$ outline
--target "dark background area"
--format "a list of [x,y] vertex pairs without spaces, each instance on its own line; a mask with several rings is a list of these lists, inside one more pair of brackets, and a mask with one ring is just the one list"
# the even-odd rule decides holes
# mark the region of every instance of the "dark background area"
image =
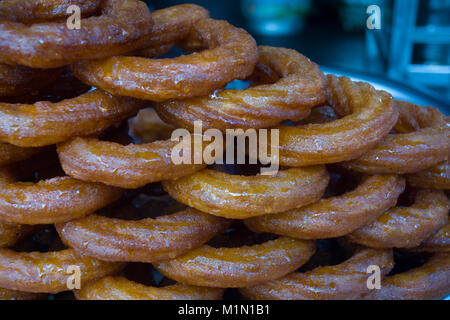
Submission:
[[[313,8],[305,19],[305,27],[298,32],[287,36],[261,36],[252,31],[248,20],[244,17],[241,0],[214,1],[200,0],[187,1],[167,0],[152,0],[147,2],[152,9],[159,9],[178,4],[187,3],[194,3],[202,6],[209,10],[212,18],[226,20],[234,25],[245,29],[254,36],[259,45],[268,45],[292,48],[307,56],[317,63],[328,66],[350,68],[358,70],[364,70],[364,30],[349,32],[345,31],[340,21],[338,1],[315,0]],[[365,20],[361,23],[365,24]]]
[[[146,0],[150,8],[154,10],[185,3],[195,3],[208,9],[212,18],[226,20],[236,26],[246,29],[256,40],[259,45],[269,45],[295,49],[323,67],[329,67],[342,71],[346,74],[354,72],[384,79],[391,79],[438,99],[445,104],[450,100],[450,0],[284,0],[237,0],[219,1],[197,0],[186,1],[180,0]],[[255,18],[251,19],[249,11],[258,12],[261,26],[272,12],[276,17],[277,6],[295,3],[299,4],[305,3],[310,5],[295,18],[302,22],[302,28],[287,34],[262,34],[255,29]],[[369,16],[365,11],[372,3],[380,6],[382,14],[382,30],[370,30],[365,26]],[[423,27],[421,31],[430,31],[430,35],[424,35],[419,43],[408,43],[406,39],[413,33],[416,27]],[[409,74],[410,66],[418,67],[419,73]],[[402,56],[402,52],[407,52],[408,62]],[[413,17],[411,24],[407,24],[409,17]],[[283,14],[289,19],[289,10]],[[434,73],[427,74],[430,67]]]

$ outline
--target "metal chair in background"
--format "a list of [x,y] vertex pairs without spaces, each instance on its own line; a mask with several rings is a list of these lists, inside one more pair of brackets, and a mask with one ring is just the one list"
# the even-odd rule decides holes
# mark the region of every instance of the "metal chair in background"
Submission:
[[[366,30],[366,54],[368,70],[374,73],[383,73],[393,79],[407,83],[414,87],[426,87],[434,89],[445,99],[450,99],[450,0],[431,0],[424,2],[417,0],[394,0],[386,11],[390,11],[389,23],[378,30]],[[421,61],[417,61],[417,55],[421,56]],[[386,6],[389,6],[389,1],[386,1]]]

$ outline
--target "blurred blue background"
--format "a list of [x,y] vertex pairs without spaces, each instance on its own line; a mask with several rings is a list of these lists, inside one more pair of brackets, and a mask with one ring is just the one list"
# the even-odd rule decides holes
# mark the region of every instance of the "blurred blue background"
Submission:
[[[236,0],[218,1],[196,0],[191,1],[169,0],[153,0],[147,2],[152,10],[183,3],[196,3],[208,9],[213,18],[226,20],[236,26],[244,28],[252,34],[260,45],[268,45],[292,48],[297,50],[322,66],[340,70],[352,71],[381,78],[389,78],[426,93],[446,103],[450,100],[450,0]],[[380,9],[380,17],[381,29],[368,29],[367,22],[369,16],[374,17],[375,12],[366,10],[371,5],[377,5]]]

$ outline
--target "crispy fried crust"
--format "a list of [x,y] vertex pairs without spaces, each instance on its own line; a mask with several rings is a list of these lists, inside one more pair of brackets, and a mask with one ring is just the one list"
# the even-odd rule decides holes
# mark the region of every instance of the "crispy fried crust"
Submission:
[[357,159],[344,164],[344,166],[353,170],[370,174],[385,173],[414,173],[428,168],[438,164],[447,159],[450,152],[450,123],[447,118],[436,109],[432,107],[423,107],[405,102],[397,101],[396,103],[400,111],[400,123],[395,127],[400,132],[406,132],[397,134],[389,134],[375,147]]
[[448,214],[450,207],[450,201],[442,191],[430,191],[422,190],[416,194],[414,205],[407,207],[396,207],[389,210],[372,223],[361,228],[352,233],[348,237],[350,240],[370,247],[379,248],[412,248],[419,245],[438,231],[448,223]]
[[85,286],[80,290],[75,291],[76,299],[83,300],[219,300],[222,296],[225,289],[198,287],[182,284],[177,284],[159,288],[147,286],[128,280],[123,277],[106,277],[98,281],[92,282]]
[[367,83],[354,82],[347,78],[328,75],[329,103],[336,110],[340,109],[343,118],[328,123],[310,124],[298,126],[281,126],[279,134],[280,138],[279,143],[280,165],[298,167],[318,164],[335,163],[359,157],[377,144],[390,131],[397,121],[398,113],[396,106],[390,95],[385,92],[377,91]]
[[309,115],[311,108],[326,101],[326,78],[317,65],[296,51],[291,49],[259,46],[259,60],[254,73],[262,72],[269,73],[275,73],[280,79],[273,84],[262,84],[243,90],[227,90],[217,91],[209,96],[180,100],[173,99],[154,105],[158,113],[163,120],[178,127],[183,127],[193,130],[194,121],[201,121],[204,128],[215,128],[223,131],[234,128],[266,128],[275,126],[285,120],[299,120]]
[[446,253],[441,253],[433,256],[421,267],[410,270],[406,272],[387,277],[382,280],[382,285],[380,290],[375,290],[362,298],[372,300],[421,300],[440,299],[444,298],[449,294],[450,280],[450,254]]
[[277,213],[307,205],[321,199],[329,180],[329,176],[324,166],[314,166],[316,167],[294,168],[279,171],[276,175],[238,176],[208,169],[171,181],[163,181],[163,188],[176,200],[204,212],[223,217],[237,219],[243,219],[266,214]]
[[41,101],[34,104],[14,104],[0,103],[0,140],[22,147],[37,147],[49,145],[64,141],[75,136],[82,136],[100,133],[110,126],[137,113],[139,109],[144,106],[144,102],[131,98],[117,97],[98,89],[83,94],[77,97],[54,103],[47,101]]
[[275,240],[268,241],[260,245],[246,246],[235,248],[215,248],[205,245],[177,258],[155,263],[154,267],[164,275],[177,281],[192,285],[225,288],[249,286],[266,281],[276,279],[292,272],[308,261],[315,251],[315,242],[298,240],[282,237]]
[[101,60],[77,62],[73,68],[74,74],[83,81],[117,95],[129,96],[145,100],[162,101],[173,98],[181,99],[208,94],[235,79],[243,79],[250,75],[258,59],[258,53],[255,40],[245,31],[237,28],[223,21],[208,18],[198,21],[194,26],[192,32],[204,42],[209,49],[196,53],[181,56],[171,59],[151,59],[140,57],[117,56]]
[[132,144],[125,146],[112,142],[103,141],[93,138],[76,138],[58,146],[58,155],[65,173],[73,177],[84,181],[101,182],[105,184],[130,189],[134,189],[145,185],[149,183],[170,179],[176,179],[185,175],[191,174],[206,167],[202,164],[175,164],[171,158],[172,150],[179,142],[168,140],[163,140],[140,145]]
[[176,257],[202,245],[218,233],[225,231],[230,222],[224,219],[212,216],[190,208],[174,214],[153,219],[149,218],[137,221],[128,221],[95,215],[57,225],[57,229],[63,242],[80,252],[99,259],[109,261],[152,262]]
[[122,263],[103,262],[99,260],[82,255],[71,249],[46,253],[34,252],[29,253],[25,252],[17,252],[7,249],[0,249],[0,287],[8,289],[27,292],[56,293],[68,290],[67,281],[71,273],[68,273],[68,266],[78,266],[80,270],[81,285],[88,282],[119,271],[122,267]]
[[11,179],[12,174],[8,168],[4,168],[0,170],[0,186],[1,190],[0,199],[0,219],[11,223],[22,224],[49,224],[68,221],[77,218],[90,214],[112,202],[118,199],[122,193],[122,190],[96,183],[92,183],[79,181],[69,177],[57,177],[52,179],[39,181],[38,183],[21,182],[17,182]]
[[13,65],[17,64],[35,68],[54,68],[70,64],[81,59],[97,59],[125,53],[143,46],[152,32],[152,20],[151,15],[145,3],[137,0],[104,0],[102,4],[100,16],[92,16],[81,20],[81,29],[72,30],[68,28],[65,20],[59,23],[51,22],[46,22],[30,25],[2,19],[0,23],[0,62]]
[[310,300],[335,299],[339,300],[344,299],[354,299],[360,297],[362,293],[368,292],[367,280],[370,275],[367,271],[369,266],[374,265],[379,266],[381,271],[381,276],[387,275],[394,266],[392,250],[385,250],[363,249],[356,252],[351,258],[340,264],[333,266],[318,267],[310,271],[304,272],[296,272],[277,280],[271,281],[254,286],[240,289],[241,293],[247,297],[252,299],[273,300]]
[[273,215],[266,215],[246,220],[245,223],[252,231],[259,232],[268,232],[300,239],[316,239],[333,238],[343,236],[371,222],[382,214],[387,210],[395,205],[399,196],[403,191],[405,187],[404,179],[397,176],[384,176],[380,175],[367,178],[363,183],[354,190],[343,195],[330,198],[322,199],[315,203],[304,207]]

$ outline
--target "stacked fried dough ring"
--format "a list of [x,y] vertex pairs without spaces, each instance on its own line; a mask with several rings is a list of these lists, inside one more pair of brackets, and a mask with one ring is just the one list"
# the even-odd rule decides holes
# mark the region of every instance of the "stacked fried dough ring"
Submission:
[[[66,21],[58,23],[52,22],[40,22],[29,25],[9,19],[11,11],[16,11],[17,5],[6,14],[0,16],[0,62],[11,64],[20,64],[35,68],[53,68],[69,64],[82,59],[96,59],[121,54],[142,47],[151,33],[153,22],[149,11],[144,3],[136,0],[106,0],[101,2],[100,16],[93,15],[81,21],[80,29],[68,29]],[[37,21],[47,14],[54,18],[67,7],[67,1],[55,1],[58,12],[38,12]],[[42,8],[37,1],[26,1],[32,8]],[[21,17],[27,20],[34,20],[34,15],[30,17]],[[20,18],[22,11],[15,16]]]
[[289,49],[259,46],[259,60],[254,72],[254,78],[258,73],[276,74],[280,79],[274,84],[258,85],[245,90],[224,90],[207,97],[194,98],[181,100],[173,99],[154,105],[162,119],[177,126],[186,127],[192,130],[194,121],[202,120],[204,128],[216,128],[222,130],[233,128],[265,128],[277,125],[284,120],[299,120],[309,115],[310,109],[325,101],[326,79],[316,64],[297,52]]
[[[394,100],[391,95],[368,84],[332,75],[325,76],[316,64],[292,49],[259,46],[246,31],[210,17],[208,11],[196,5],[180,5],[150,13],[143,2],[135,0],[21,0],[0,2],[0,98],[0,162],[0,299],[39,299],[73,289],[68,286],[72,266],[80,269],[81,288],[74,290],[76,299],[221,299],[227,288],[239,288],[229,292],[253,299],[441,299],[450,293],[448,198],[450,138],[449,118],[434,108]],[[273,175],[255,175],[253,166],[207,167],[206,163],[175,163],[171,156],[177,141],[168,138],[177,126],[194,132],[194,121],[202,121],[204,129],[279,129],[279,145],[271,145],[279,152],[280,170]],[[87,89],[60,93],[45,92],[64,75],[77,77]],[[81,30],[70,30],[66,24],[68,6],[81,8]],[[423,264],[400,274],[401,254],[413,256]],[[163,276],[161,281],[133,273],[133,266],[152,266],[152,274]],[[372,268],[378,267],[382,289],[372,290],[367,286]],[[66,177],[50,161],[47,176],[33,166],[56,158]],[[236,79],[250,81],[249,88],[231,91],[226,85]],[[191,53],[174,58],[160,58],[174,46]],[[127,124],[134,140],[124,134],[125,120],[138,115]],[[49,246],[43,241],[52,232]]]
[[257,49],[255,41],[248,33],[225,22],[206,18],[198,21],[192,28],[191,33],[206,45],[209,49],[201,52],[170,59],[153,59],[126,56],[108,58],[103,60],[87,61],[80,62],[74,65],[74,74],[83,81],[117,95],[123,95],[147,100],[162,101],[172,98],[187,98],[206,94],[225,85],[233,79],[242,79],[250,75],[257,60]]

